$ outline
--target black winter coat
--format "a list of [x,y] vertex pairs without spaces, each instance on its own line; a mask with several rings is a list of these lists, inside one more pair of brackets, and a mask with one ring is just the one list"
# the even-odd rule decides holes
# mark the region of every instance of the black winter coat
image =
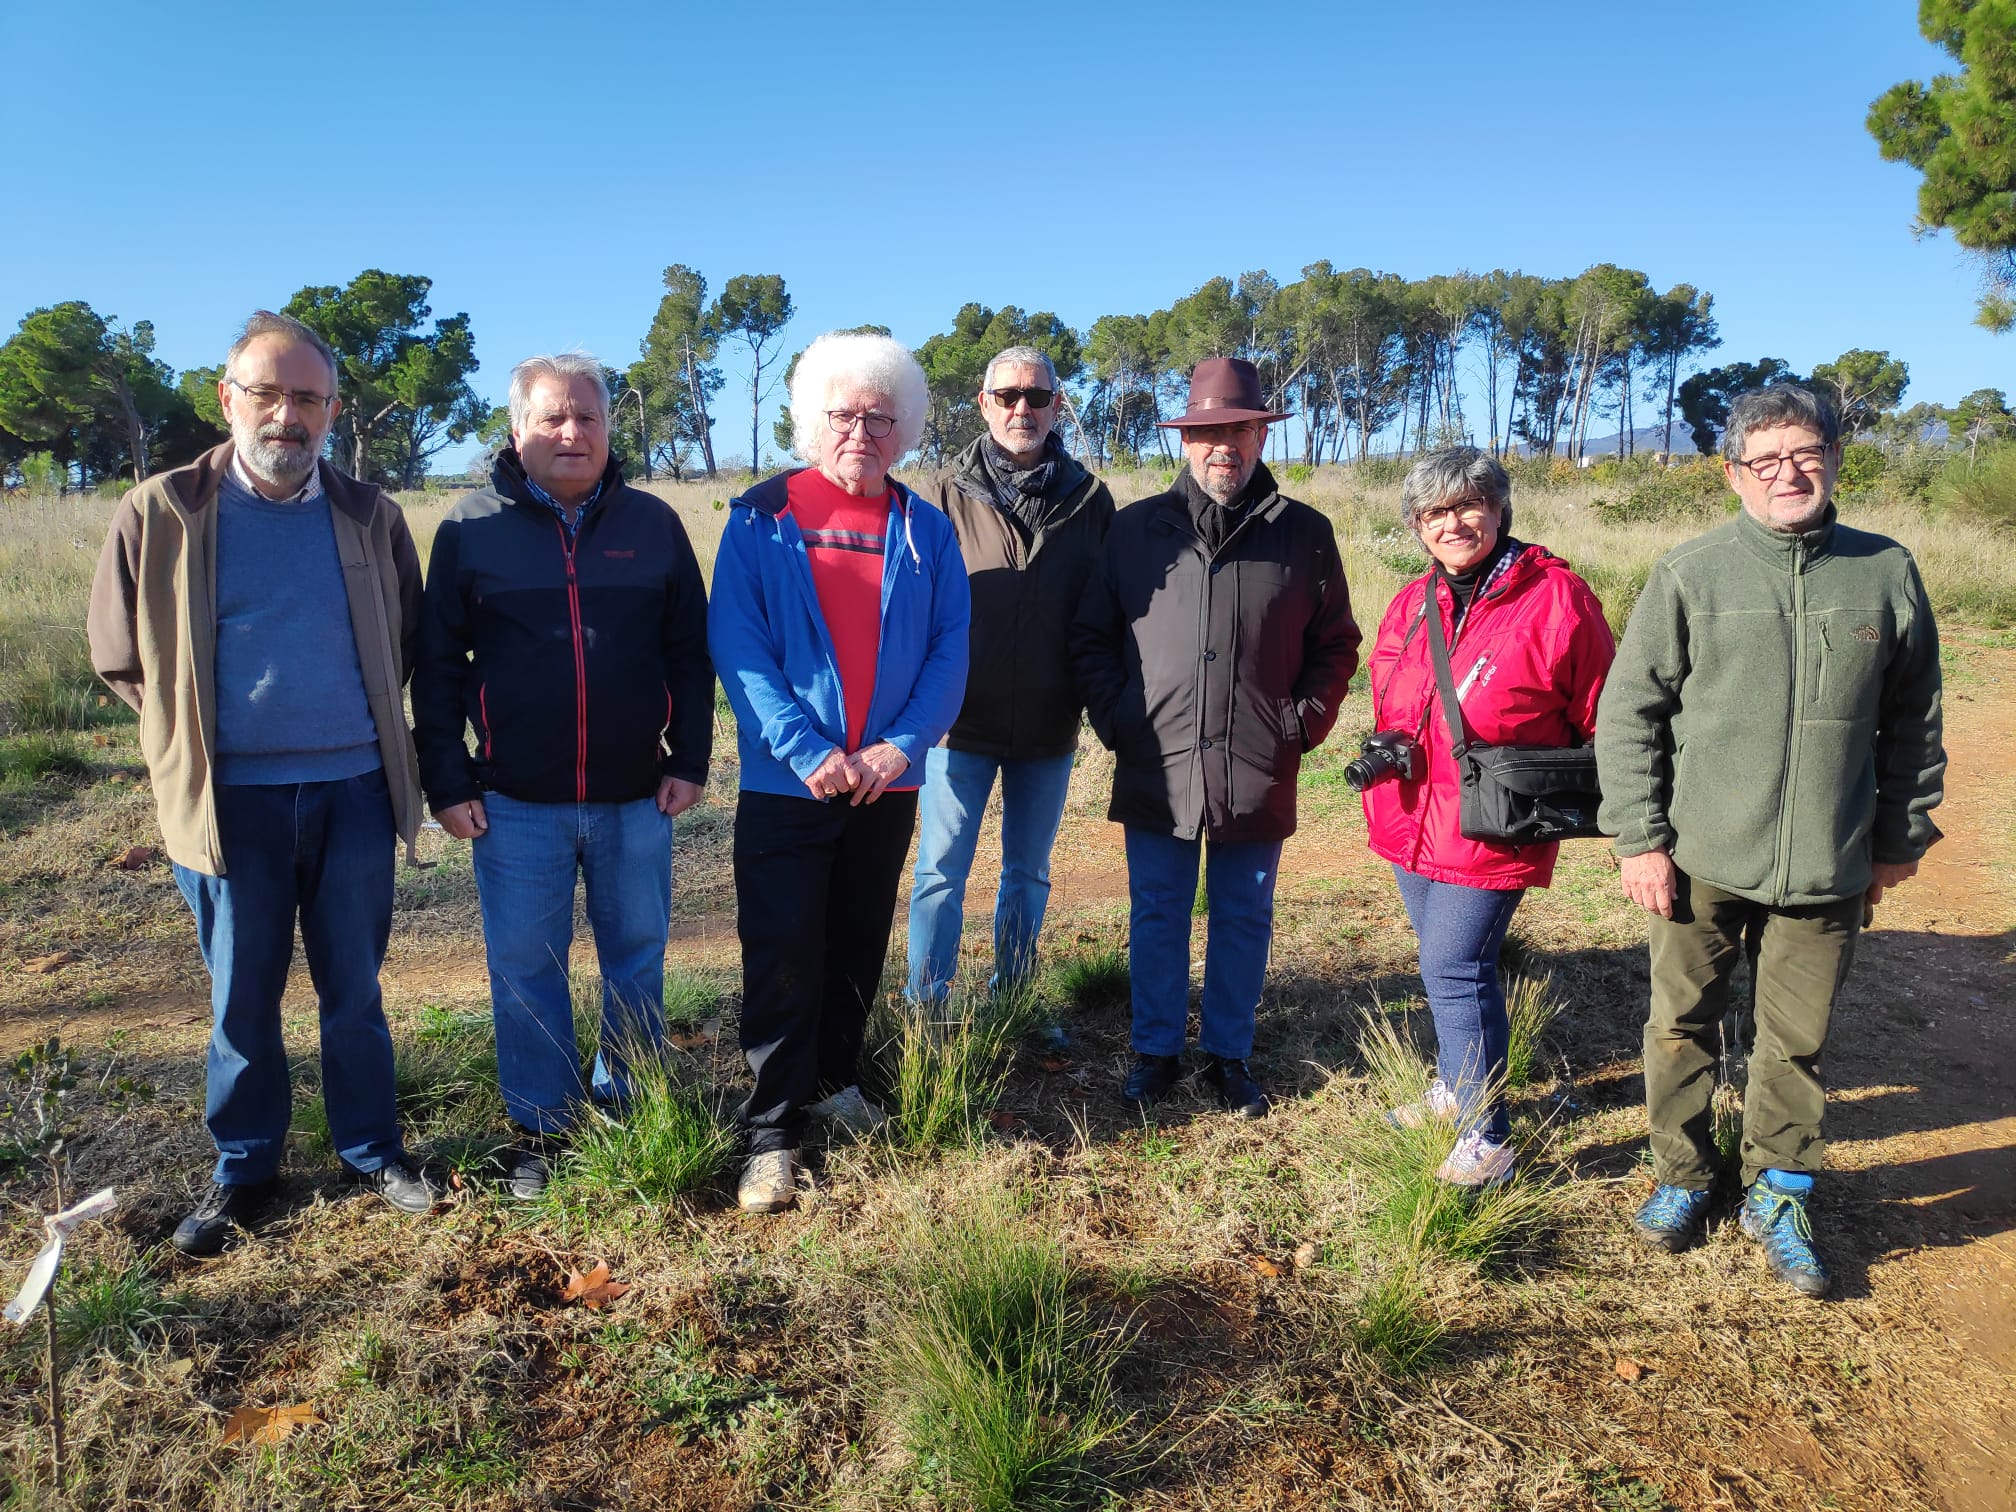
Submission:
[[931,481],[924,494],[952,520],[969,576],[971,598],[969,667],[962,709],[943,743],[951,749],[1011,760],[1068,755],[1078,747],[1081,707],[1070,658],[1070,626],[1115,510],[1108,487],[1066,456],[1060,498],[1032,540],[993,502],[976,478],[980,440],[976,440]]
[[[507,449],[493,466],[492,484],[453,506],[434,535],[425,587],[420,656],[413,679],[414,724],[423,786],[436,812],[493,790],[527,802],[630,802],[654,795],[662,776],[705,783],[713,731],[713,669],[707,653],[705,588],[691,544],[675,512],[662,499],[625,485],[614,458],[573,540],[555,513],[532,495],[516,452]],[[473,757],[464,736],[472,726],[477,740]]]
[[1217,551],[1209,552],[1193,524],[1188,481],[1118,511],[1073,626],[1073,661],[1093,729],[1118,758],[1109,819],[1181,838],[1247,842],[1283,840],[1296,829],[1295,796],[1301,756],[1328,735],[1357,662],[1360,631],[1353,618],[1341,559],[1329,519],[1306,504],[1283,497],[1263,465],[1245,491],[1250,504]]

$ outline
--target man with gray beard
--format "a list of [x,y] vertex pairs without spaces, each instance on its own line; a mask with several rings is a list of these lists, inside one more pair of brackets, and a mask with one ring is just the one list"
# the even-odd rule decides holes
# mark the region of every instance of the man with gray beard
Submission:
[[412,846],[422,814],[417,765],[401,698],[420,628],[421,564],[399,507],[380,491],[319,459],[339,408],[336,358],[321,337],[294,319],[259,310],[230,349],[218,393],[233,438],[185,467],[157,475],[124,496],[97,566],[87,624],[94,669],[136,711],[166,851],[194,919],[213,986],[205,1119],[219,1155],[209,1188],[171,1236],[184,1254],[215,1255],[235,1226],[249,1226],[273,1195],[292,1106],[280,1011],[298,923],[320,1010],[322,1093],[331,1140],[348,1175],[406,1213],[426,1213],[438,1194],[404,1151],[396,1116],[393,1055],[378,979],[389,936],[396,841]]
[[1329,733],[1358,660],[1359,639],[1332,525],[1319,511],[1282,495],[1262,460],[1269,423],[1287,417],[1264,404],[1258,371],[1244,359],[1212,358],[1192,373],[1186,414],[1161,425],[1180,430],[1187,467],[1172,488],[1117,512],[1073,626],[1073,662],[1095,734],[1117,755],[1109,819],[1124,825],[1131,902],[1130,969],[1133,1062],[1121,1094],[1136,1107],[1154,1103],[1176,1083],[1186,1039],[1192,917],[1201,859],[1209,911],[1199,1040],[1203,1076],[1225,1107],[1245,1118],[1263,1115],[1270,1100],[1247,1068],[1271,942],[1273,897],[1283,842],[1293,832],[1300,757]]

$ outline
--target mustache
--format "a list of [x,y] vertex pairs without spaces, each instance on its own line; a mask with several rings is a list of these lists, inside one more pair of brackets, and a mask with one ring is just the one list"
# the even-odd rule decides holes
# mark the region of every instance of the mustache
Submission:
[[258,439],[268,441],[286,439],[306,444],[310,438],[308,428],[300,424],[270,424],[260,428],[257,433]]

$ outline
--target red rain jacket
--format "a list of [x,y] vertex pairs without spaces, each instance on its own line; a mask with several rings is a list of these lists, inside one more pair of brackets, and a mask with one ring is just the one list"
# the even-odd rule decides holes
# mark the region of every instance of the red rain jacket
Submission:
[[1386,610],[1367,664],[1376,728],[1406,730],[1421,744],[1427,767],[1416,780],[1393,779],[1362,793],[1371,849],[1406,869],[1435,881],[1499,890],[1549,885],[1559,842],[1519,845],[1465,839],[1460,832],[1460,782],[1439,702],[1423,608],[1432,584],[1450,646],[1451,666],[1470,739],[1492,744],[1567,746],[1591,741],[1599,695],[1614,654],[1614,640],[1595,594],[1565,563],[1539,546],[1524,545],[1488,585],[1480,589],[1460,627],[1452,630],[1453,596],[1432,571],[1400,590]]

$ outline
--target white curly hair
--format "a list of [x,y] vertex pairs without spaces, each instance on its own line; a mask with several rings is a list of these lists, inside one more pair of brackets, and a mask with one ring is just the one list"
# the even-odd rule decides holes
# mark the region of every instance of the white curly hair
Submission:
[[816,464],[818,439],[827,431],[826,411],[836,388],[862,388],[884,396],[897,418],[894,432],[899,457],[915,449],[921,437],[929,403],[928,385],[923,370],[908,348],[892,338],[880,334],[833,331],[817,337],[800,356],[789,388],[794,449],[802,459]]

